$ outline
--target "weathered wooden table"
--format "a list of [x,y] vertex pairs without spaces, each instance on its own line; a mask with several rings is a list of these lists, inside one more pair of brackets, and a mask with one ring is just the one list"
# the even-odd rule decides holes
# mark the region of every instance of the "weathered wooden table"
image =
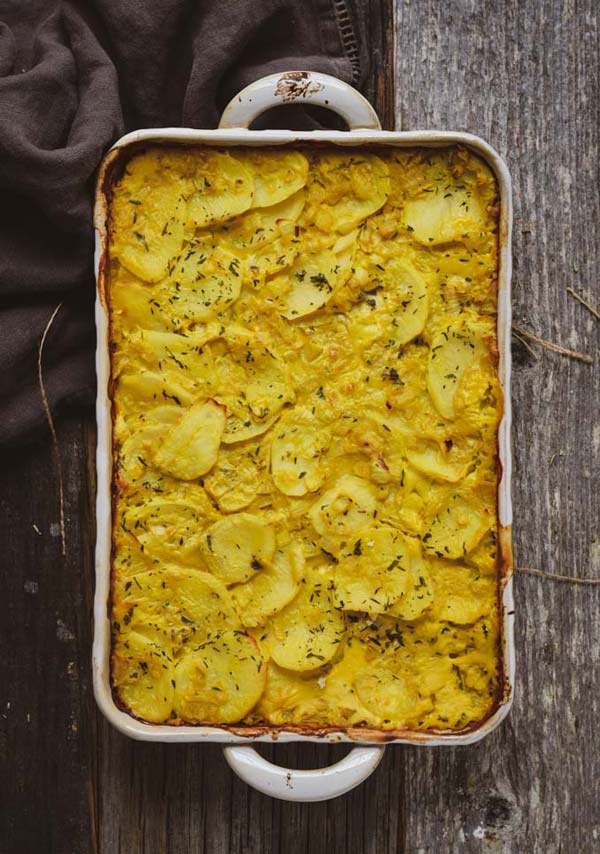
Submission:
[[[562,584],[528,575],[517,576],[518,697],[509,720],[483,744],[461,749],[388,748],[381,766],[365,786],[327,804],[297,805],[275,802],[249,789],[229,772],[217,746],[167,746],[133,743],[109,729],[95,709],[90,680],[91,608],[93,588],[93,431],[89,416],[61,424],[59,438],[66,483],[67,557],[60,555],[56,477],[49,445],[5,456],[1,467],[2,637],[0,689],[2,784],[0,848],[6,854],[135,854],[347,852],[351,854],[478,852],[593,854],[600,851],[600,587]],[[397,0],[393,11],[387,0],[356,1],[371,39],[371,85],[366,89],[388,127],[460,129],[483,135],[505,156],[513,174],[516,206],[514,304],[516,319],[530,331],[594,356],[594,366],[538,349],[538,360],[518,343],[514,344],[516,562],[577,576],[600,577],[600,323],[567,293],[568,286],[600,303],[600,209],[598,151],[600,118],[599,3],[595,0]],[[300,767],[321,765],[346,752],[343,747],[279,746],[277,760]]]

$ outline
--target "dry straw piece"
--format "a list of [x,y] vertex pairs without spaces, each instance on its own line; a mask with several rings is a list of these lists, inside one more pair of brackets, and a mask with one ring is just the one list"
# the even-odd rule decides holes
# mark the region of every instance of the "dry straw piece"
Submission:
[[549,573],[539,569],[526,567],[514,567],[515,571],[523,574],[527,574],[547,578],[553,581],[578,585],[600,585],[600,579],[595,578],[591,579],[585,578],[573,577],[555,573]]
[[57,305],[47,323],[39,344],[37,365],[38,371],[38,379],[42,400],[44,410],[51,434],[55,464],[58,476],[59,492],[59,510],[61,545],[62,558],[66,557],[66,542],[65,525],[64,502],[64,489],[59,446],[57,436],[44,385],[42,365],[43,350],[48,333],[58,313],[62,306],[62,302]]
[[534,349],[528,341],[513,328],[512,331],[513,336],[522,344],[535,360],[539,360],[539,355]]
[[541,338],[525,329],[516,323],[512,323],[512,329],[513,333],[519,340],[526,339],[537,344],[545,349],[552,351],[589,364],[593,364],[593,358],[587,354],[582,353],[565,348],[559,345]]
[[571,287],[567,287],[567,292],[575,299],[579,302],[598,320],[600,320],[600,312],[590,303],[579,294]]

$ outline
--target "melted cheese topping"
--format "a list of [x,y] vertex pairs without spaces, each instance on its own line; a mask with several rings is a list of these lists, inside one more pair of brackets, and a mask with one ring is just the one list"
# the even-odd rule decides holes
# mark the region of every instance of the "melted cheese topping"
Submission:
[[148,722],[224,723],[460,730],[490,714],[499,692],[496,434],[502,407],[496,353],[497,189],[491,170],[466,150],[335,150],[151,148],[132,157],[114,186],[110,209],[110,264],[108,294],[111,322],[114,432],[113,689],[122,707]]

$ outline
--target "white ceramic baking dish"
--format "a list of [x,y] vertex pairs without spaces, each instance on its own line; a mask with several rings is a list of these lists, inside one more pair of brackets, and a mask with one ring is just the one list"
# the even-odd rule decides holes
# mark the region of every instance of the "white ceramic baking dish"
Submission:
[[[97,348],[97,513],[95,623],[93,650],[94,693],[101,711],[118,730],[135,739],[164,742],[223,742],[226,761],[241,778],[257,789],[276,798],[295,801],[317,801],[336,797],[358,785],[377,767],[387,743],[405,743],[432,746],[473,744],[494,730],[508,713],[513,698],[515,665],[513,631],[511,464],[510,432],[511,424],[510,378],[511,364],[511,248],[512,204],[510,176],[503,160],[486,142],[471,134],[433,131],[383,132],[374,109],[355,89],[332,77],[311,72],[287,72],[260,79],[239,93],[226,108],[217,131],[174,128],[139,130],[122,137],[105,157],[99,173],[95,205],[97,298],[96,303]],[[464,735],[405,731],[396,739],[375,731],[315,732],[307,734],[266,727],[248,733],[215,726],[179,726],[151,725],[136,720],[117,707],[113,699],[110,682],[110,634],[109,609],[111,536],[111,488],[112,464],[111,407],[108,393],[110,370],[107,308],[104,297],[107,242],[107,201],[104,184],[108,166],[127,146],[150,141],[154,142],[234,146],[326,143],[337,146],[377,145],[399,147],[437,147],[458,144],[473,150],[489,164],[497,178],[501,200],[499,245],[498,320],[499,374],[504,393],[504,413],[499,428],[499,454],[501,465],[498,518],[501,562],[502,652],[502,700],[491,717]],[[302,771],[285,769],[267,762],[252,748],[251,742],[274,742],[304,741],[323,742],[350,742],[355,746],[343,760],[328,768]],[[349,131],[255,131],[247,129],[254,119],[272,106],[294,102],[310,103],[329,108],[345,118]]]

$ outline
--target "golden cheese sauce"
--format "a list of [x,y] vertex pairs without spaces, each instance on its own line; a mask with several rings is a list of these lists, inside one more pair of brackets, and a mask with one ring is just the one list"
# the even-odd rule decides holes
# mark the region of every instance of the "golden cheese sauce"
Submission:
[[497,374],[496,323],[498,202],[495,178],[484,162],[460,147],[431,150],[155,148],[131,156],[113,187],[110,209],[109,305],[111,322],[114,437],[114,496],[112,594],[112,684],[118,703],[140,719],[157,723],[257,724],[461,730],[491,713],[499,694],[499,651],[497,529],[497,430],[503,404]]

